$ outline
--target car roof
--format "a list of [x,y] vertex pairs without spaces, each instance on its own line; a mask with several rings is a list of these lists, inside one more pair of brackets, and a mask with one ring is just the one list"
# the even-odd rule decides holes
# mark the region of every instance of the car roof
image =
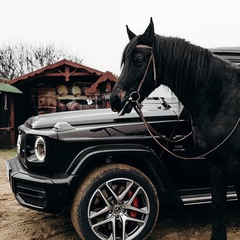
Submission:
[[238,65],[240,65],[240,46],[235,46],[237,47],[226,47],[214,48],[208,49],[212,52],[225,60],[229,60],[234,63]]
[[235,46],[237,47],[224,47],[214,48],[210,48],[209,50],[215,53],[236,53],[240,54],[240,46]]

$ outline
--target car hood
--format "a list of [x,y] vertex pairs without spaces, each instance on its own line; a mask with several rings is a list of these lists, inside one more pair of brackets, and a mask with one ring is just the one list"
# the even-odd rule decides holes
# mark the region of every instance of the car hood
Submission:
[[[123,116],[119,117],[117,113],[112,111],[111,109],[94,109],[90,110],[83,110],[64,112],[53,113],[35,116],[30,118],[26,120],[25,125],[30,128],[35,129],[49,128],[53,128],[56,123],[61,122],[66,122],[72,126],[83,125],[99,124],[103,123],[124,122],[140,121],[139,117],[134,110],[130,114],[126,114]],[[165,119],[175,119],[178,117],[175,111],[171,110],[166,110],[166,111],[159,109],[148,109],[143,108],[144,116],[148,119],[159,117]]]

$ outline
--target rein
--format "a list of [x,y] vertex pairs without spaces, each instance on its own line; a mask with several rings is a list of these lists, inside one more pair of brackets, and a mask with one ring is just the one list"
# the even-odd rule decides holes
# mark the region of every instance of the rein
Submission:
[[[165,151],[169,153],[173,156],[180,159],[189,160],[194,160],[205,157],[217,149],[225,143],[231,136],[234,132],[238,126],[240,122],[240,118],[239,117],[235,125],[231,131],[226,138],[215,147],[210,150],[207,152],[201,155],[192,157],[183,157],[175,154],[160,143],[154,135],[155,132],[155,134],[158,133],[154,130],[153,132],[153,129],[147,122],[144,117],[141,109],[139,105],[140,104],[135,104],[134,107],[135,110],[139,116],[142,120],[146,128],[150,135],[158,145],[164,149]],[[192,134],[190,133],[181,139],[176,141],[180,141],[186,138]],[[156,134],[159,136],[162,136],[158,134]],[[171,141],[169,142],[173,142],[175,141]]]
[[143,122],[145,127],[150,135],[159,146],[164,150],[173,156],[180,159],[189,160],[194,160],[205,157],[217,149],[225,143],[231,136],[234,132],[238,126],[240,122],[240,117],[237,121],[235,125],[231,131],[223,141],[218,144],[218,145],[207,152],[198,156],[190,157],[184,157],[177,155],[168,149],[159,142],[156,137],[157,136],[169,142],[179,142],[185,139],[193,133],[191,132],[182,138],[174,141],[170,139],[166,138],[160,134],[154,129],[149,124],[144,117],[140,105],[138,101],[140,100],[140,93],[139,93],[145,80],[148,71],[152,61],[153,65],[153,70],[154,78],[153,78],[155,86],[154,90],[155,89],[157,85],[156,76],[156,67],[154,55],[153,50],[153,48],[147,45],[137,45],[136,48],[141,48],[150,49],[151,51],[147,67],[145,71],[142,79],[136,91],[134,91],[131,93],[129,98],[122,109],[119,113],[119,117],[123,114],[124,110],[126,107],[130,102],[134,104],[134,108],[136,112],[139,116]]

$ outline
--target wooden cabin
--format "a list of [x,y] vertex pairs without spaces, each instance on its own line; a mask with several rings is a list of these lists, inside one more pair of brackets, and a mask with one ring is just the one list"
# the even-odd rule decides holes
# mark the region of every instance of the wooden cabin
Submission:
[[9,80],[4,78],[0,78],[0,148],[8,148],[14,146],[16,141],[15,137],[15,133],[14,129],[15,125],[14,112],[14,96],[15,94],[19,94],[23,93],[16,88],[16,87],[12,86],[9,84]]
[[109,102],[109,96],[114,85],[118,77],[110,72],[103,72],[65,59],[35,71],[9,81],[11,85],[15,86],[24,93],[20,96],[16,96],[15,101],[15,110],[14,114],[15,122],[15,128],[16,132],[19,125],[25,122],[26,119],[34,115],[43,114],[61,111],[82,110],[94,108],[103,108],[110,107]]

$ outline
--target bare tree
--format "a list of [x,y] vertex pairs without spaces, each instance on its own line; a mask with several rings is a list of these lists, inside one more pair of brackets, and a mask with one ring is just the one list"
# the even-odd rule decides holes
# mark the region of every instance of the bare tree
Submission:
[[56,62],[63,59],[67,59],[79,63],[83,60],[74,55],[69,54],[62,49],[56,48],[54,44],[37,46],[30,45],[19,43],[21,44],[9,45],[4,45],[0,46],[0,76],[8,79],[12,79],[23,75],[31,72],[40,68],[47,66]]

